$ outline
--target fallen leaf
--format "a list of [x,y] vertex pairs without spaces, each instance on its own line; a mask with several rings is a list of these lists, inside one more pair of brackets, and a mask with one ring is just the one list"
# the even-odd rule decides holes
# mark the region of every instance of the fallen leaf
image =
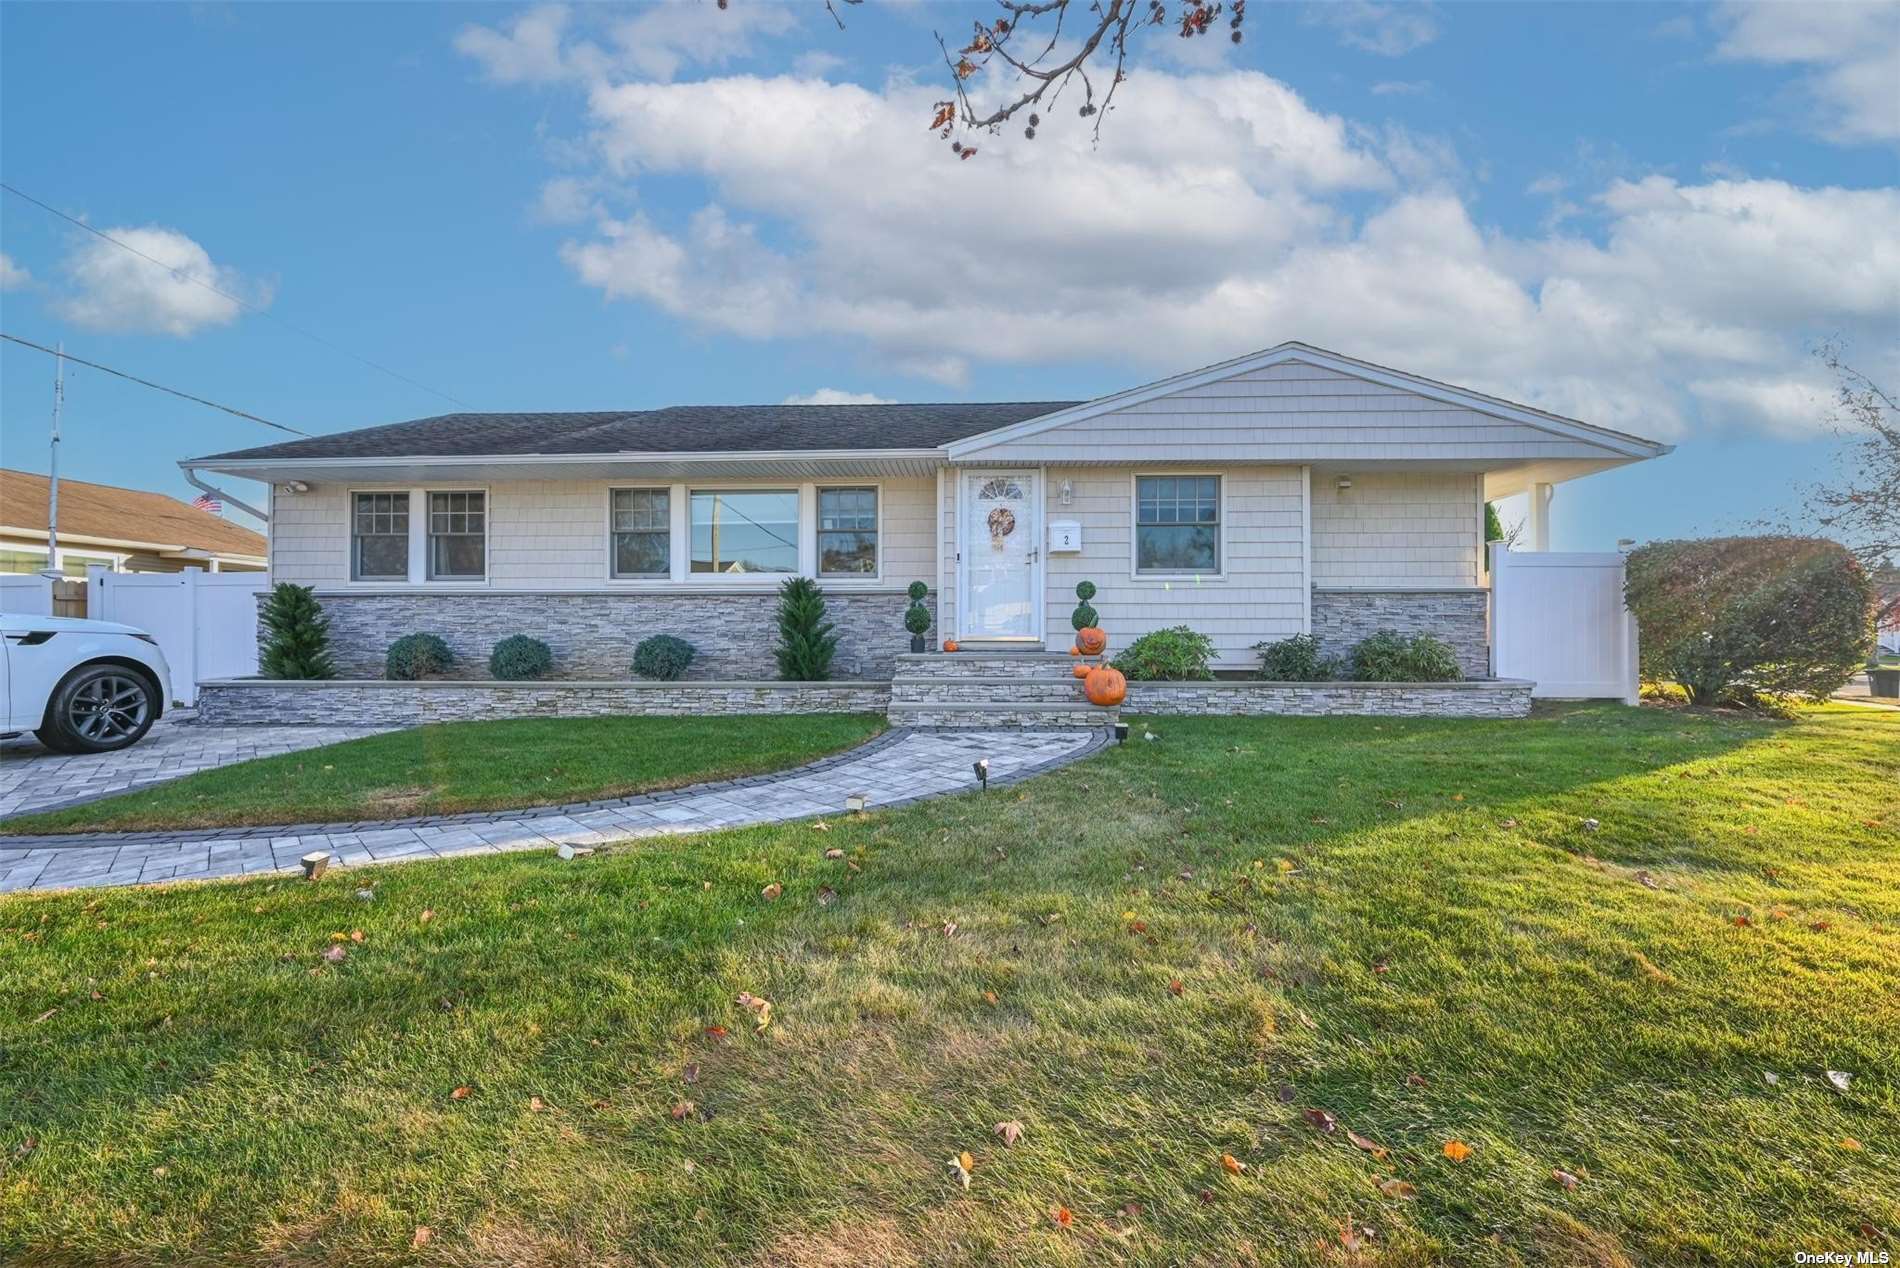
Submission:
[[1384,1160],[1387,1156],[1387,1150],[1368,1138],[1349,1130],[1346,1136],[1353,1145],[1380,1160]]
[[1204,1204],[1211,1204],[1216,1200],[1216,1196],[1213,1190],[1209,1188],[1202,1188],[1198,1194],[1200,1201]]
[[676,1121],[683,1120],[693,1114],[696,1108],[695,1102],[688,1100],[684,1100],[675,1104],[670,1111],[670,1117]]
[[991,1006],[997,1006],[999,998],[996,992],[992,990],[987,990],[983,992],[983,997],[986,1003]]
[[1749,927],[1751,924],[1750,918],[1746,915],[1737,915],[1732,918],[1732,923],[1737,927]]
[[538,1096],[530,1096],[528,1104],[529,1111],[533,1113],[541,1113],[545,1112],[546,1108],[545,1102]]
[[946,921],[942,926],[941,932],[944,937],[949,937],[954,936],[958,929],[957,923],[953,921]]
[[450,1099],[457,1101],[463,1101],[469,1098],[472,1092],[472,1088],[466,1084],[455,1088],[450,1095]]
[[1825,1072],[1826,1081],[1838,1091],[1844,1093],[1848,1091],[1854,1077],[1851,1072],[1829,1070]]
[[1073,1221],[1073,1214],[1066,1206],[1058,1205],[1052,1205],[1049,1211],[1051,1217],[1056,1224],[1065,1229],[1071,1228]]
[[1429,1086],[1428,1082],[1422,1075],[1415,1073],[1410,1073],[1406,1079],[1406,1083],[1411,1086],[1424,1087]]
[[697,1084],[700,1074],[700,1067],[697,1062],[687,1064],[682,1071],[682,1080],[688,1084]]
[[411,1244],[413,1249],[418,1249],[427,1244],[433,1238],[433,1229],[426,1225],[418,1225],[413,1232]]
[[1454,1138],[1449,1140],[1444,1144],[1442,1152],[1445,1157],[1453,1161],[1462,1161],[1469,1156],[1472,1151],[1470,1147],[1463,1142]]
[[345,948],[339,945],[332,945],[322,953],[322,959],[332,963],[339,963],[346,959],[348,953]]
[[828,832],[831,826],[823,820],[818,820],[813,825],[815,830],[823,832]]
[[755,996],[747,992],[741,992],[737,997],[737,1002],[753,1012],[757,1020],[755,1034],[762,1034],[771,1025],[772,1015],[772,1004],[762,997]]
[[1017,1120],[1008,1120],[994,1124],[993,1133],[1001,1137],[1007,1145],[1013,1146],[1022,1136],[1024,1129],[1023,1124]]
[[965,1151],[949,1159],[946,1164],[951,1171],[953,1176],[966,1191],[970,1187],[971,1175],[974,1163],[972,1156]]
[[1231,1154],[1223,1154],[1219,1160],[1224,1170],[1233,1175],[1239,1175],[1247,1169],[1247,1164],[1241,1162]]
[[1144,1208],[1142,1204],[1133,1200],[1124,1204],[1121,1210],[1122,1214],[1130,1218],[1139,1217],[1143,1212]]
[[60,1007],[56,1006],[46,1010],[34,1019],[34,1024],[42,1023],[54,1016],[60,1011]]
[[1763,1078],[1765,1083],[1771,1086],[1779,1085],[1780,1080],[1779,1074],[1773,1072],[1763,1072]]
[[419,923],[430,923],[434,918],[435,914],[432,909],[424,909],[419,916]]
[[351,930],[349,937],[353,943],[361,944],[365,942],[366,936],[363,930],[359,929]]
[[1322,1109],[1310,1108],[1303,1111],[1303,1115],[1308,1122],[1323,1132],[1329,1133],[1336,1130],[1337,1121],[1334,1115]]
[[1408,1200],[1416,1200],[1417,1192],[1415,1186],[1407,1181],[1395,1178],[1382,1181],[1378,1186],[1380,1192],[1387,1197]]
[[844,858],[844,851],[840,848],[829,848],[824,851],[824,857],[829,860],[836,860]]
[[1861,1151],[1862,1145],[1858,1139],[1850,1137],[1845,1137],[1840,1143],[1842,1149],[1852,1151]]
[[763,898],[769,901],[775,901],[781,896],[783,889],[782,884],[774,882],[763,888],[761,892]]
[[710,1025],[705,1028],[705,1034],[710,1038],[717,1040],[725,1038],[729,1032],[727,1028],[722,1025]]
[[1561,1169],[1553,1169],[1551,1173],[1553,1180],[1559,1184],[1567,1191],[1574,1191],[1579,1183],[1578,1178],[1573,1174]]
[[1177,997],[1182,995],[1184,991],[1184,985],[1181,980],[1177,978],[1171,981],[1168,987],[1169,992]]

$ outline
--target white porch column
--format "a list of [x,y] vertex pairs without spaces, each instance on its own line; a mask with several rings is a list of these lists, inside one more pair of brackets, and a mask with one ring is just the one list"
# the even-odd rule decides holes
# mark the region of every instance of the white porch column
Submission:
[[1543,552],[1550,550],[1550,534],[1549,511],[1554,489],[1552,484],[1541,482],[1531,484],[1528,497],[1530,507],[1527,522],[1528,550]]

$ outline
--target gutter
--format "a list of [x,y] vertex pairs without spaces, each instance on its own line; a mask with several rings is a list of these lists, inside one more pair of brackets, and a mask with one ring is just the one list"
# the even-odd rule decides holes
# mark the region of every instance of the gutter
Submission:
[[263,522],[267,529],[270,523],[270,517],[267,512],[258,510],[242,500],[217,487],[205,482],[199,478],[194,467],[184,462],[180,462],[179,466],[184,477],[192,486],[219,499],[235,506]]

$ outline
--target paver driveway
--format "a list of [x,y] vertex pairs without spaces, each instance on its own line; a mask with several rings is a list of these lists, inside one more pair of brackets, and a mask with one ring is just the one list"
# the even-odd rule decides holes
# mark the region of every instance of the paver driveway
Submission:
[[94,799],[200,771],[260,757],[272,756],[379,733],[388,727],[304,726],[209,726],[196,723],[194,710],[181,709],[164,715],[140,742],[113,754],[65,755],[49,751],[30,736],[0,742],[0,818]]
[[859,748],[788,771],[640,796],[558,807],[429,817],[388,823],[297,825],[270,828],[83,834],[55,837],[0,837],[0,892],[147,883],[297,870],[303,853],[326,850],[339,866],[476,853],[494,853],[602,843],[844,813],[846,796],[862,792],[874,810],[977,787],[974,761],[988,758],[990,785],[1012,782],[1083,757],[1105,743],[1104,731],[1069,729],[1057,731],[890,731]]

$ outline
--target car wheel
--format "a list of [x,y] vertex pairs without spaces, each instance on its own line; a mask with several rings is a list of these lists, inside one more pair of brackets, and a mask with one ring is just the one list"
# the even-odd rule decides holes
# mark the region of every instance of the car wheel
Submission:
[[137,671],[110,664],[81,666],[67,675],[53,692],[43,726],[35,733],[46,747],[65,753],[99,753],[123,749],[138,741],[150,729],[158,713],[156,689],[150,679]]

